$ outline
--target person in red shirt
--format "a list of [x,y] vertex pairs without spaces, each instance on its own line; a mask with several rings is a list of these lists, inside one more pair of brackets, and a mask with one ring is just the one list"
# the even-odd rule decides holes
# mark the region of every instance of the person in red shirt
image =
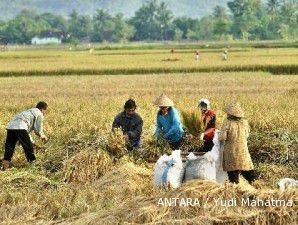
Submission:
[[215,132],[216,127],[217,129],[216,119],[216,115],[214,111],[212,109],[211,111],[210,101],[207,99],[201,99],[199,102],[198,107],[200,108],[202,115],[202,119],[204,128],[204,132],[201,134],[200,139],[204,141],[204,143],[201,149],[202,151],[206,152],[211,151],[214,145],[213,140]]

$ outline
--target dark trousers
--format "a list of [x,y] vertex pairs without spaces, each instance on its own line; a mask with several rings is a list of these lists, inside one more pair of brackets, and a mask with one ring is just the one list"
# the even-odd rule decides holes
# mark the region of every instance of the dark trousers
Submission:
[[203,147],[202,146],[202,151],[205,152],[211,151],[214,145],[213,140],[204,140]]
[[172,150],[176,150],[180,149],[181,146],[183,141],[183,138],[180,138],[182,139],[176,142],[170,143],[169,144]]
[[229,181],[233,183],[237,183],[238,185],[239,181],[239,178],[240,174],[251,184],[255,179],[255,175],[254,170],[246,171],[242,171],[238,170],[236,171],[228,171],[227,174],[228,172]]
[[19,142],[23,148],[28,162],[34,161],[36,158],[34,154],[33,147],[33,145],[30,139],[28,132],[25,130],[7,130],[7,134],[5,146],[4,160],[11,161],[12,158],[15,150],[16,143],[19,141]]

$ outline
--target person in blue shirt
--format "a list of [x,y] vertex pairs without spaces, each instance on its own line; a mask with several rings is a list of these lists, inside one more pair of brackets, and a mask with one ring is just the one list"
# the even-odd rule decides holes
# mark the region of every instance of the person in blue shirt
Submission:
[[184,132],[180,119],[179,114],[176,108],[174,108],[174,104],[172,100],[167,97],[166,95],[162,94],[161,96],[156,99],[155,104],[156,105],[160,108],[157,114],[157,125],[156,129],[155,134],[156,139],[162,137],[169,143],[171,148],[174,150],[176,150],[180,148],[183,140]]

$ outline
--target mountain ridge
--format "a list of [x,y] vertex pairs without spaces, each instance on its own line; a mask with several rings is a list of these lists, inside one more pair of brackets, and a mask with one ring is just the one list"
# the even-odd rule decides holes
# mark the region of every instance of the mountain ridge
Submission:
[[[92,15],[96,9],[103,9],[112,14],[122,13],[128,18],[133,16],[135,11],[144,3],[148,0],[115,0],[111,1],[105,0],[50,0],[51,1],[43,0],[0,0],[0,5],[1,11],[0,16],[0,20],[6,20],[12,18],[24,9],[29,9],[34,11],[37,13],[41,13],[48,12],[65,16],[67,16],[74,10],[78,11],[81,14],[87,14]],[[169,0],[163,0],[173,12],[176,17],[181,16],[186,16],[196,18],[200,18],[211,14],[215,6],[219,5],[226,7],[228,0],[181,0],[177,1]],[[157,2],[162,2],[161,0]]]

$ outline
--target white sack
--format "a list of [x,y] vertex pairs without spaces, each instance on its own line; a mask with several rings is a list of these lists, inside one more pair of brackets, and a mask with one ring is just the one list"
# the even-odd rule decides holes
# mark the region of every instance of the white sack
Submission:
[[215,163],[213,159],[213,158],[208,155],[199,156],[189,155],[186,163],[185,174],[185,181],[193,180],[194,179],[211,180],[216,181],[216,170]]
[[223,183],[226,181],[228,181],[228,176],[227,172],[223,170],[223,159],[224,143],[219,141],[219,135],[220,131],[218,130],[216,130],[215,135],[213,141],[214,145],[211,151],[205,154],[209,154],[212,157],[215,162],[216,170],[216,181],[219,183]]
[[186,181],[194,179],[204,179],[211,180],[215,181],[219,183],[224,183],[228,178],[227,172],[223,171],[223,143],[221,144],[219,140],[219,132],[217,129],[213,140],[214,145],[211,151],[207,152],[202,156],[196,156],[191,152],[187,157],[185,176]]
[[171,164],[168,171],[167,182],[172,188],[176,188],[180,187],[183,179],[184,173],[184,169],[181,156],[181,150],[175,150],[174,152],[173,150],[171,157],[171,161],[170,159]]
[[281,179],[278,183],[278,185],[281,191],[286,191],[284,190],[298,188],[298,181],[290,178],[285,178]]
[[154,180],[155,185],[157,186],[161,186],[165,184],[166,182],[166,178],[164,174],[167,174],[166,170],[168,170],[168,163],[170,160],[170,156],[166,155],[162,155],[158,160],[155,165]]
[[177,188],[181,185],[184,174],[184,170],[182,161],[181,156],[181,152],[180,150],[176,150],[174,151],[173,151],[171,156],[164,155],[159,158],[155,166],[154,178],[155,184],[155,185],[159,187],[167,185],[171,186],[173,188]]

